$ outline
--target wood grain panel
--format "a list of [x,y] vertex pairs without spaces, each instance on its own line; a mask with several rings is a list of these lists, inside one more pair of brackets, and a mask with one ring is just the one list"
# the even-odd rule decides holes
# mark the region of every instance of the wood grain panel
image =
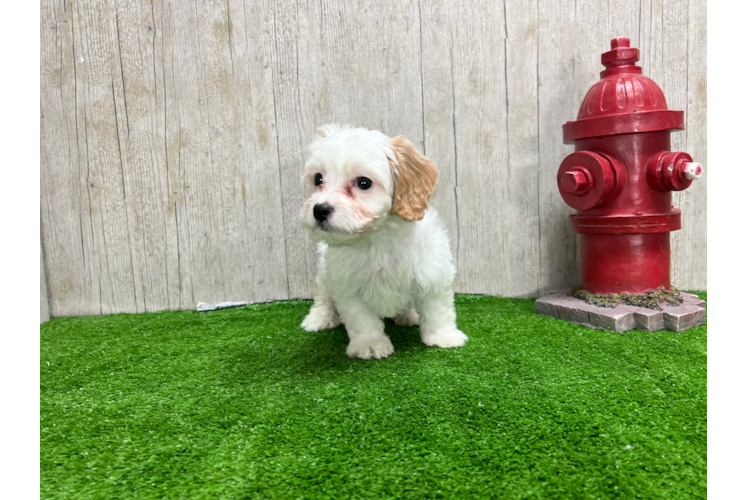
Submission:
[[43,249],[40,244],[40,323],[44,323],[50,319],[49,308],[46,280],[46,273],[44,265],[44,260]]
[[[49,316],[101,314],[195,307],[196,302],[259,301],[312,296],[315,265],[310,239],[297,220],[305,192],[299,181],[307,147],[317,126],[329,122],[350,123],[408,137],[440,166],[441,181],[433,201],[450,235],[457,270],[456,291],[526,297],[579,283],[579,246],[554,180],[558,165],[574,147],[561,143],[561,124],[575,118],[586,91],[599,79],[599,57],[614,36],[628,36],[641,51],[643,72],[663,87],[670,108],[686,111],[687,131],[673,134],[673,149],[685,150],[706,166],[706,1],[698,0],[589,1],[457,2],[422,0],[413,2],[222,0],[199,2],[106,0],[41,0],[41,210],[42,238],[41,297],[47,297]],[[706,176],[673,199],[683,211],[683,230],[673,233],[673,283],[680,288],[706,288]]]
[[549,2],[541,0],[539,4],[539,94],[540,159],[539,163],[540,245],[540,281],[538,294],[542,296],[555,290],[580,284],[580,238],[571,231],[568,215],[575,212],[562,201],[556,183],[556,174],[561,161],[575,149],[562,143],[562,124],[577,117],[578,111],[586,92],[599,78],[599,73],[603,68],[600,64],[600,54],[608,49],[610,37],[608,10],[591,1],[573,1]]

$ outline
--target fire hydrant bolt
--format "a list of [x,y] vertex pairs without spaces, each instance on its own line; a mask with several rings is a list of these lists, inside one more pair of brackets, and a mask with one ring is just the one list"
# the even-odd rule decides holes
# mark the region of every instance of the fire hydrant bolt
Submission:
[[590,187],[589,177],[582,168],[576,167],[563,175],[561,185],[562,189],[567,192],[579,195],[585,193]]

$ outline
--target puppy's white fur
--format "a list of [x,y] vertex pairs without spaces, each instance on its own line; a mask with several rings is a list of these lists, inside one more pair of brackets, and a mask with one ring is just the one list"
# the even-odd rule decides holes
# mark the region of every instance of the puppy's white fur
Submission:
[[[425,158],[402,136],[392,139],[377,131],[332,124],[318,128],[302,178],[309,187],[309,195],[300,212],[302,224],[310,229],[318,250],[318,268],[314,304],[301,326],[309,332],[336,327],[343,321],[350,339],[346,352],[348,356],[366,359],[387,357],[395,351],[384,330],[383,318],[393,318],[397,324],[405,326],[420,324],[421,339],[427,346],[460,347],[467,341],[467,336],[456,328],[452,285],[455,272],[452,262],[448,239],[435,210],[426,206],[438,176],[435,166]],[[314,206],[325,204],[333,210],[323,222],[315,218]],[[356,180],[363,177],[371,181],[370,189],[360,189]],[[322,183],[315,187],[315,177],[322,176]]]

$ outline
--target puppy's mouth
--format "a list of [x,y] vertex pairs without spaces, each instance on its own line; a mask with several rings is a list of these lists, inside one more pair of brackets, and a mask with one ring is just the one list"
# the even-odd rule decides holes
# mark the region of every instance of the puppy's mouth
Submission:
[[353,232],[333,226],[327,221],[318,221],[315,226],[315,229],[325,233],[348,237],[358,235],[360,232]]
[[352,231],[333,226],[327,221],[318,221],[315,225],[314,230],[319,235],[330,245],[349,244],[365,233],[365,230],[356,231]]
[[328,218],[324,220],[315,220],[314,230],[324,233],[331,234],[345,233],[341,229],[332,224]]

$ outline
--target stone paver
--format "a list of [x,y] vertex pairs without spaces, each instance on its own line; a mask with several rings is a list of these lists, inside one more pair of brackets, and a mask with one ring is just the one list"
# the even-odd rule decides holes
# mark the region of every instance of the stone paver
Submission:
[[541,315],[556,318],[558,318],[557,305],[562,305],[564,302],[565,294],[555,293],[554,294],[544,297],[541,303],[536,302],[536,312]]
[[634,313],[618,307],[613,308],[597,308],[603,311],[589,311],[590,322],[597,327],[610,329],[618,333],[622,333],[635,327]]
[[697,306],[701,307],[705,307],[705,301],[692,294],[688,294],[688,296],[682,293],[682,295],[684,295],[684,304],[694,305]]
[[576,304],[577,299],[573,297],[567,297],[565,302],[562,305],[557,307],[558,311],[558,318],[563,320],[580,324],[592,324],[589,315],[590,313],[594,313],[595,306],[586,303]]
[[535,309],[538,314],[571,322],[593,328],[602,329],[606,328],[621,333],[635,328],[646,331],[655,331],[665,329],[676,332],[680,332],[692,327],[704,324],[705,320],[705,302],[692,294],[681,292],[685,302],[678,306],[665,306],[662,311],[628,305],[620,305],[614,308],[605,308],[592,305],[574,297],[564,291],[559,291],[548,296],[538,299],[535,304]]
[[701,325],[705,323],[705,309],[697,305],[687,304],[684,300],[684,304],[676,307],[672,306],[667,306],[663,308],[665,328],[670,331],[679,332],[683,331],[691,327]]

